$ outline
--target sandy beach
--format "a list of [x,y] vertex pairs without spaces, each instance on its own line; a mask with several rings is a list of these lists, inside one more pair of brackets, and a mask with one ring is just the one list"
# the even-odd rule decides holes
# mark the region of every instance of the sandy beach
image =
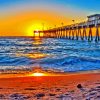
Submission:
[[32,76],[20,77],[0,78],[0,100],[100,100],[100,73],[81,73],[79,74],[68,75],[48,76],[40,76],[42,77]]

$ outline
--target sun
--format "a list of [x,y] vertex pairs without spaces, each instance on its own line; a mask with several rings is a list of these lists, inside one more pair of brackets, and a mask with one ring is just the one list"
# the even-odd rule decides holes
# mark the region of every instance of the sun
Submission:
[[50,26],[50,24],[48,22],[40,20],[36,20],[32,22],[31,21],[30,26],[29,24],[26,30],[27,34],[27,36],[35,36],[33,35],[39,36],[37,35],[43,36],[43,35],[42,31],[39,35],[37,31],[34,35],[34,31],[38,30],[39,31],[45,30],[49,28]]
[[[27,35],[30,36],[34,36],[35,35],[38,36],[40,34],[38,32],[39,30],[43,30],[43,27],[41,22],[37,21],[34,21],[36,22],[32,22],[34,23],[30,25],[27,30]],[[37,31],[35,34],[34,33],[34,31]]]
[[41,76],[45,76],[45,74],[43,73],[35,72],[37,73],[33,73],[29,76],[34,76],[38,77]]
[[45,74],[43,73],[33,73],[33,76],[45,76]]

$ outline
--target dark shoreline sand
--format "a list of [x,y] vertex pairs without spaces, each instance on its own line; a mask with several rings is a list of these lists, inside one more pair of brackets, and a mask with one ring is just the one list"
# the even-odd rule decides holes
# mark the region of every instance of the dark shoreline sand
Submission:
[[[53,76],[44,76],[40,77],[28,76],[24,76],[18,77],[18,74],[13,77],[2,77],[2,75],[1,74],[0,83],[0,100],[100,100],[100,73],[96,71],[92,72],[87,72],[72,74],[61,74]],[[80,84],[83,86],[80,88],[78,88],[77,85]],[[7,76],[13,76],[13,74],[9,75]]]

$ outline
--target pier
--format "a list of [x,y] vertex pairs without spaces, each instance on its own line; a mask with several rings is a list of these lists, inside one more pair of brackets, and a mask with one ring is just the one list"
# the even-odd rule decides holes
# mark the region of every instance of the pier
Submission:
[[[97,42],[100,41],[99,29],[100,25],[100,14],[94,14],[96,15],[87,16],[88,18],[88,20],[80,23],[77,23],[69,25],[58,27],[46,30],[38,31],[40,33],[38,34],[43,33],[43,38],[63,38],[71,40],[84,40],[82,41],[86,40],[90,42],[93,41]],[[93,31],[93,27],[94,29],[96,31]],[[35,31],[34,32],[35,34]]]

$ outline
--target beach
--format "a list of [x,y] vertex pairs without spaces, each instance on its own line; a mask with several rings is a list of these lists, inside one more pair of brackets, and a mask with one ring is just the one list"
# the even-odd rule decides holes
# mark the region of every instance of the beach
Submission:
[[100,100],[100,73],[98,72],[96,73],[84,73],[68,74],[60,75],[60,74],[56,76],[28,76],[18,77],[18,74],[16,78],[15,76],[17,75],[10,77],[1,77],[0,80],[0,100]]

